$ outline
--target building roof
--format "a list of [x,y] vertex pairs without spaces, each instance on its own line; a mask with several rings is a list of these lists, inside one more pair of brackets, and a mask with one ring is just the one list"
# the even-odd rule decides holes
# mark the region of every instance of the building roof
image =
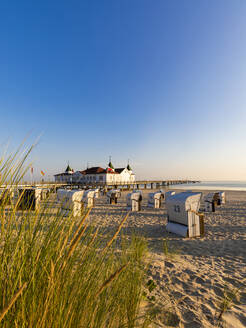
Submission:
[[114,169],[114,165],[113,167],[111,160],[108,165],[109,168]]
[[73,172],[73,168],[72,170],[71,167],[69,165],[69,163],[65,171],[67,173],[69,172]]
[[129,164],[128,163],[127,168],[130,172],[132,170]]
[[106,170],[100,167],[92,167],[85,170],[79,172],[84,175],[91,174],[99,174],[106,173]]
[[71,176],[73,173],[66,172],[64,173],[55,174],[54,176]]
[[117,168],[111,171],[108,171],[108,169],[106,169],[99,167],[93,167],[86,169],[87,170],[79,171],[79,172],[84,175],[97,174],[103,174],[108,173],[115,174],[119,174],[123,172],[125,168]]
[[115,172],[120,174],[125,168],[115,168]]

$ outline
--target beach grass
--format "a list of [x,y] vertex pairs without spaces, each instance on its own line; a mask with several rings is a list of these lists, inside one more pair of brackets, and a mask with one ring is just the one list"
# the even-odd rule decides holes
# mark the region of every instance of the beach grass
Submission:
[[[17,198],[14,204],[8,205],[8,188],[1,199],[0,210],[1,224],[0,229],[0,326],[5,328],[20,327],[121,327],[129,327],[146,326],[146,320],[139,316],[145,278],[147,246],[144,240],[134,236],[128,241],[120,234],[121,229],[129,214],[125,214],[116,232],[105,241],[105,236],[101,236],[99,228],[88,224],[89,210],[85,210],[81,217],[75,218],[71,215],[64,217],[61,210],[52,208],[52,203],[49,199],[34,211],[29,210],[21,211],[17,210],[19,199]],[[29,167],[24,165],[30,150],[23,152],[19,151],[5,160],[0,159],[1,187],[7,183],[13,189],[17,187]]]

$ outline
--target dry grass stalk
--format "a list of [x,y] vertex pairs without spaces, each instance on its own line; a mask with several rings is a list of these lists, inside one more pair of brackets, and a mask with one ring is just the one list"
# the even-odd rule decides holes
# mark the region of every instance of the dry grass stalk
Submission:
[[79,232],[82,226],[86,219],[89,215],[92,209],[92,206],[87,212],[80,222],[77,229],[76,230],[73,237],[71,241],[71,245],[73,244],[75,239],[76,239],[77,235]]
[[65,267],[69,258],[70,258],[74,251],[79,241],[83,235],[88,226],[88,222],[83,228],[77,235],[75,239],[73,239],[73,243],[71,243],[68,253],[67,257],[62,264],[61,269],[60,268],[61,272]]
[[124,265],[115,272],[105,281],[96,294],[96,297],[98,297],[109,284],[119,276],[122,271],[126,268],[128,264],[126,264]]
[[87,252],[93,244],[98,234],[99,228],[100,227],[98,227],[92,237],[89,243],[86,247],[81,258],[81,260],[83,260]]
[[234,289],[230,290],[227,288],[225,288],[224,292],[224,296],[222,300],[220,305],[220,309],[217,320],[219,321],[223,320],[222,319],[223,314],[229,310],[233,304],[233,303],[239,294],[239,289]]
[[22,287],[15,293],[13,297],[10,301],[8,305],[3,309],[0,315],[0,323],[4,317],[16,301],[18,298],[22,293],[27,286],[27,283],[24,283]]
[[129,216],[130,212],[128,212],[121,222],[118,228],[113,237],[109,241],[103,250],[104,253],[111,245],[118,235],[120,231],[122,228],[122,227]]

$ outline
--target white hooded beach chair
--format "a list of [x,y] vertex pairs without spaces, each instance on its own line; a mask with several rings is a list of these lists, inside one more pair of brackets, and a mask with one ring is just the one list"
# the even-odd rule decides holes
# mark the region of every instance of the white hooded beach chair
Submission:
[[65,189],[58,189],[56,195],[57,202],[61,202],[67,195],[67,194],[69,191]]
[[160,208],[161,206],[161,202],[164,198],[164,193],[160,191],[152,193],[150,193],[148,195],[148,207],[155,208]]
[[95,199],[99,198],[100,191],[99,188],[95,188],[97,189],[91,189],[89,190],[94,191],[94,197]]
[[127,196],[127,209],[131,210],[132,211],[139,211],[141,210],[141,206],[142,196],[141,191],[135,191],[137,192],[128,193]]
[[60,203],[61,203],[62,213],[65,217],[71,214],[71,212],[74,217],[81,215],[83,207],[82,199],[83,199],[84,190],[78,190],[80,191],[74,190],[58,190],[57,193],[57,198]]
[[166,201],[166,205],[168,217],[168,222],[166,226],[166,231],[174,233],[180,235],[184,237],[198,237],[204,235],[204,223],[203,214],[198,212],[200,207],[201,193],[183,192],[167,198]]
[[205,212],[215,212],[215,207],[213,199],[214,197],[214,193],[211,193],[207,194],[204,198]]
[[41,191],[41,200],[44,200],[48,198],[50,191],[48,188],[42,188]]
[[223,205],[226,203],[226,199],[225,192],[219,192],[219,194],[220,204]]
[[84,206],[88,208],[89,208],[93,206],[94,206],[95,191],[93,190],[86,190],[85,192],[84,190],[83,200]]
[[35,210],[39,208],[41,199],[41,189],[39,188],[37,188],[33,187],[35,188],[18,189],[18,198],[17,202],[18,202],[17,210]]
[[118,197],[119,199],[121,195],[121,194],[120,190],[116,189],[114,189],[107,192],[107,203],[110,204],[117,204]]
[[220,205],[221,202],[219,192],[213,192],[206,194],[204,198],[205,208],[205,212],[215,212],[215,206]]

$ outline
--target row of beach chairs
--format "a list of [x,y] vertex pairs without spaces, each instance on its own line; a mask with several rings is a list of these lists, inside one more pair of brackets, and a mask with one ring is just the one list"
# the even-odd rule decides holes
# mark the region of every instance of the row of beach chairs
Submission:
[[[149,193],[148,198],[148,207],[160,209],[163,200],[166,203],[168,222],[166,226],[167,231],[186,237],[196,237],[204,235],[204,212],[214,212],[217,206],[225,204],[226,200],[225,196],[225,192],[213,192],[204,196],[204,208],[202,213],[201,204],[202,192],[186,192],[176,193],[172,191],[167,192],[159,191],[153,193]],[[100,196],[100,189],[80,190],[71,190],[59,189],[57,192],[57,200],[61,207],[63,215],[67,215],[80,216],[84,208],[91,208],[94,204],[94,200]],[[12,203],[14,199],[18,198],[18,205],[17,209],[22,210],[33,210],[37,209],[42,199],[46,199],[50,191],[38,188],[30,188],[28,189],[20,189],[16,191],[6,190],[0,194],[0,203],[4,201]],[[142,195],[141,191],[135,191],[127,194],[126,202],[127,209],[133,211],[141,211]],[[117,204],[118,200],[121,196],[120,190],[110,190],[107,194],[107,200],[108,204]]]
[[1,191],[0,194],[0,204],[6,206],[13,205],[11,206],[16,206],[17,211],[18,210],[36,210],[38,207],[39,209],[40,201],[46,199],[51,191],[48,188],[44,189],[38,188],[32,187],[34,188],[18,189],[6,189]]
[[[214,212],[216,206],[220,205],[225,204],[225,192],[213,192],[205,195],[204,200],[205,207],[203,211],[208,212]],[[166,192],[160,191],[148,194],[148,207],[155,208],[161,208],[162,202],[170,197],[176,195],[175,191],[170,191]],[[133,211],[140,211],[141,209],[142,195],[141,191],[136,191],[127,194],[126,201],[127,207]],[[118,190],[110,190],[107,194],[107,202],[110,204],[117,204],[119,196],[120,198],[122,193]]]
[[72,190],[58,189],[57,194],[57,201],[61,204],[61,208],[63,215],[68,215],[72,214],[74,216],[80,216],[84,208],[89,208],[93,206],[94,204],[94,200],[99,197],[99,189],[79,190]]
[[[199,237],[203,236],[205,231],[204,226],[204,212],[215,212],[215,207],[220,205],[225,204],[225,192],[215,192],[205,195],[204,200],[205,207],[202,213],[200,206],[201,206],[202,192],[182,192],[177,194],[173,191],[165,192],[160,191],[155,193],[149,193],[148,198],[148,207],[157,208],[161,208],[161,201],[165,199],[167,212],[168,221],[165,229],[168,231],[184,237]],[[139,211],[141,210],[142,194],[138,191],[127,194],[127,210]],[[110,204],[114,204],[118,202],[112,201],[112,197],[116,197],[116,191],[110,191],[107,195]]]

